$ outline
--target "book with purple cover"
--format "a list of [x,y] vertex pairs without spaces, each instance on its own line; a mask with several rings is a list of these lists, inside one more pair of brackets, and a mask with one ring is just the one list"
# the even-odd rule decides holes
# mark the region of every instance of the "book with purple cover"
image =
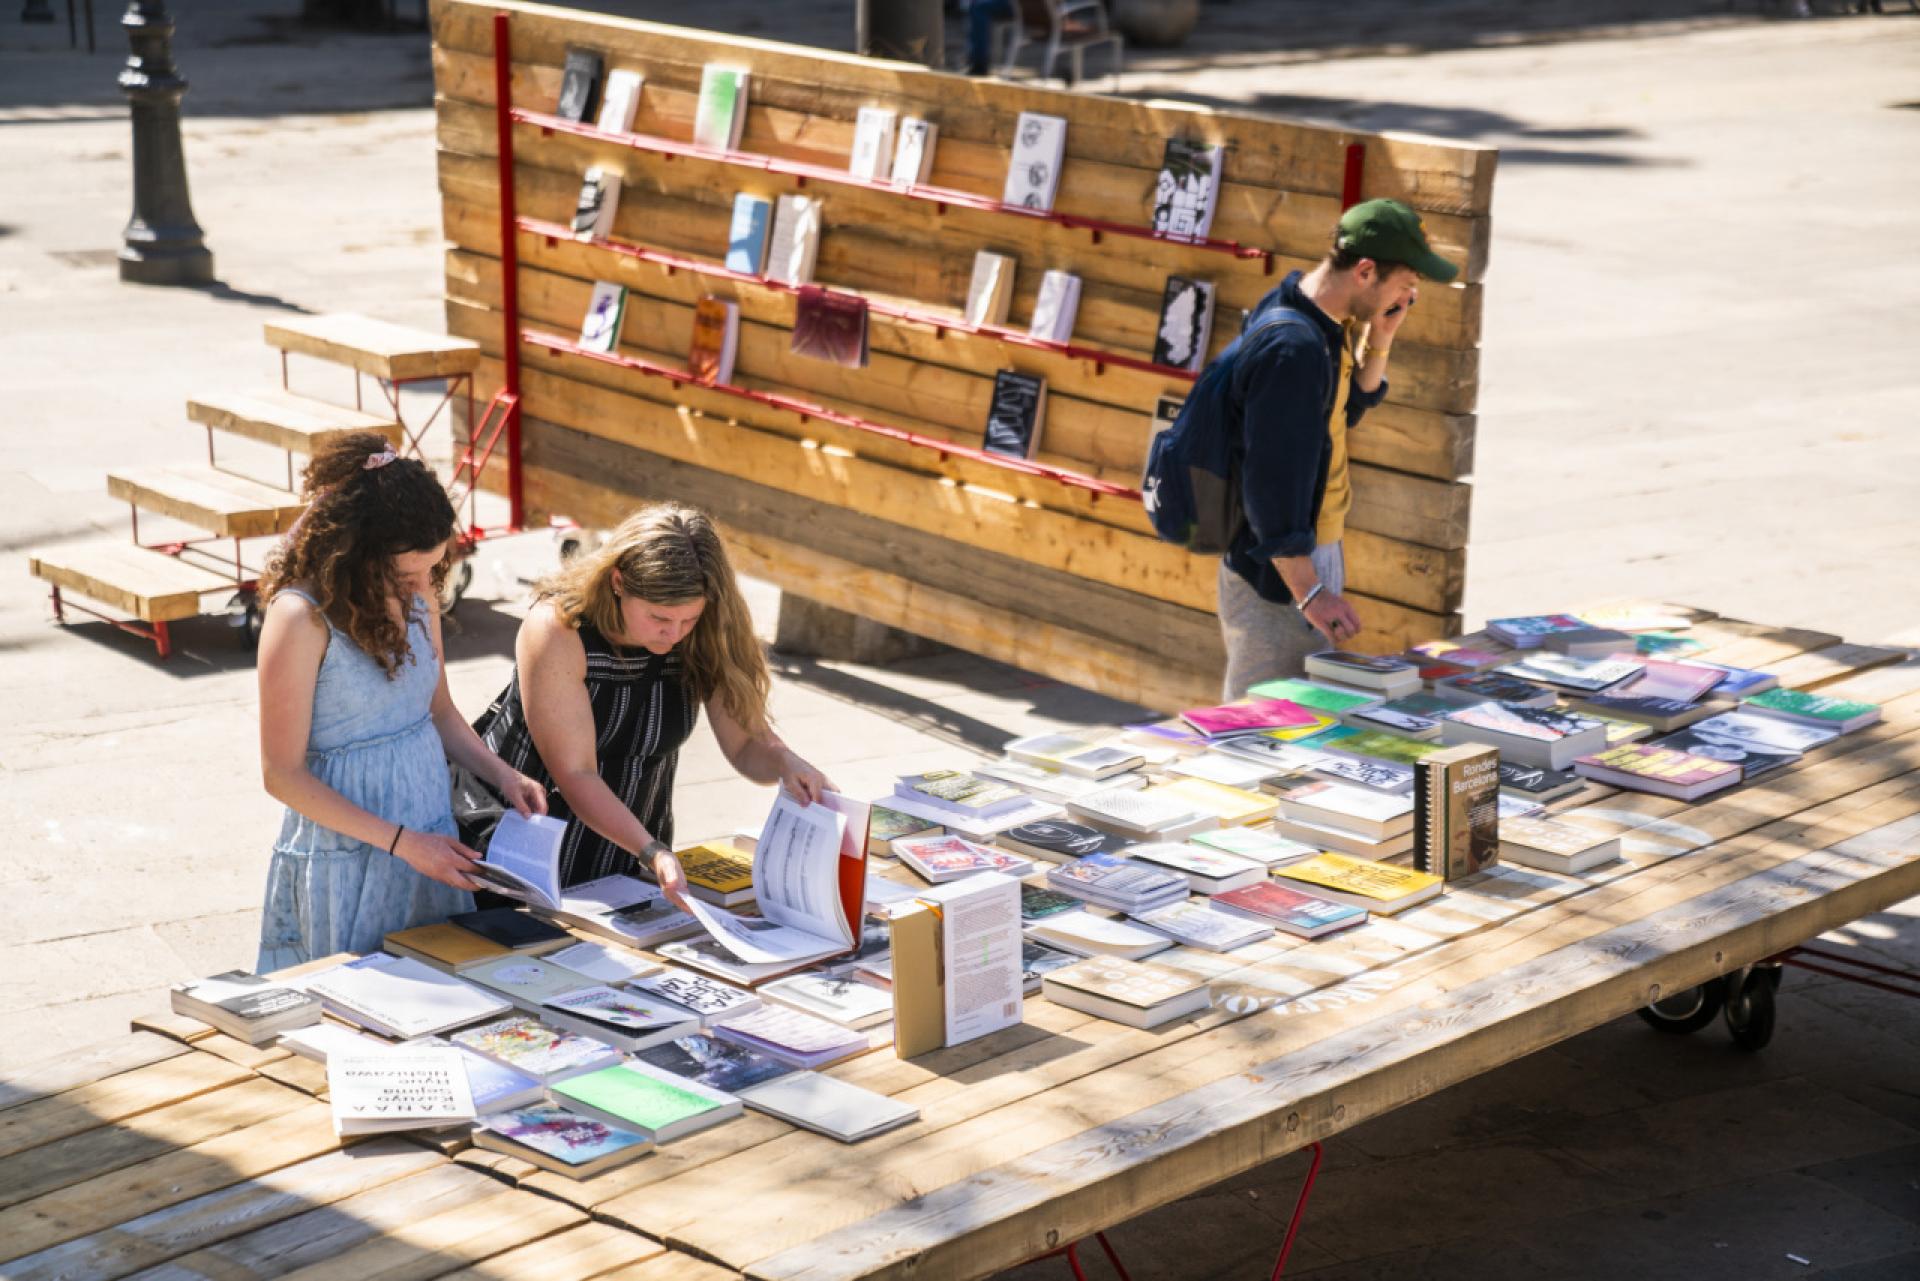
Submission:
[[865,368],[868,363],[868,307],[865,298],[837,294],[811,286],[802,286],[798,293],[795,324],[789,349],[794,353],[852,368]]

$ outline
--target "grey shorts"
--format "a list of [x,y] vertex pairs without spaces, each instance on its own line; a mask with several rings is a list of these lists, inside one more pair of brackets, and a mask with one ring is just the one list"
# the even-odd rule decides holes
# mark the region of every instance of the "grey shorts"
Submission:
[[[1227,656],[1222,695],[1227,701],[1243,697],[1249,686],[1277,678],[1302,675],[1304,657],[1330,645],[1292,605],[1269,602],[1222,560],[1218,576],[1218,609]],[[1310,561],[1328,592],[1344,592],[1344,561],[1339,541],[1315,548]]]

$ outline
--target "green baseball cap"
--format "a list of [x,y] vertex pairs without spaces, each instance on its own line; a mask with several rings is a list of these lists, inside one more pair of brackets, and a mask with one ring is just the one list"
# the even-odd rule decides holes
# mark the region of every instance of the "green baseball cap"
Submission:
[[1423,277],[1440,282],[1449,282],[1457,276],[1459,268],[1434,252],[1427,240],[1420,216],[1409,206],[1397,200],[1382,198],[1359,203],[1346,210],[1339,222],[1335,242],[1337,248],[1368,258],[1407,265]]

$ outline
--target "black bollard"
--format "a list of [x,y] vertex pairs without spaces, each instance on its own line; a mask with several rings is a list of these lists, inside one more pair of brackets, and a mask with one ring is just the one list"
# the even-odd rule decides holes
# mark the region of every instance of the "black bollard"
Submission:
[[121,24],[127,29],[133,52],[117,81],[130,100],[133,138],[134,190],[133,212],[124,234],[118,261],[122,281],[168,285],[211,283],[214,262],[191,210],[180,126],[180,101],[188,87],[172,63],[170,47],[174,26],[163,0],[132,0]]

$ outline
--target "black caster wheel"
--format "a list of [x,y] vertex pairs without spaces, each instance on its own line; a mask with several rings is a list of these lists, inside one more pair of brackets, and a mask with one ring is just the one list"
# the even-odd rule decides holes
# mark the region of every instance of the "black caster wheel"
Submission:
[[471,587],[474,577],[474,570],[471,556],[466,556],[457,561],[450,570],[441,591],[440,609],[443,615],[451,613]]
[[587,547],[586,539],[578,531],[564,536],[558,541],[558,557],[562,564],[570,562]]
[[230,625],[241,632],[241,638],[249,650],[257,650],[259,643],[264,620],[257,593],[250,589],[238,593],[227,603],[226,611]]
[[1704,984],[1675,993],[1636,1011],[1640,1018],[1658,1031],[1674,1035],[1689,1035],[1707,1026],[1722,1012],[1725,1001],[1725,979],[1716,978]]
[[1727,999],[1723,1012],[1727,1027],[1736,1046],[1745,1051],[1757,1052],[1770,1042],[1775,1028],[1776,1016],[1775,992],[1778,982],[1777,972],[1754,971],[1740,985],[1738,991]]

